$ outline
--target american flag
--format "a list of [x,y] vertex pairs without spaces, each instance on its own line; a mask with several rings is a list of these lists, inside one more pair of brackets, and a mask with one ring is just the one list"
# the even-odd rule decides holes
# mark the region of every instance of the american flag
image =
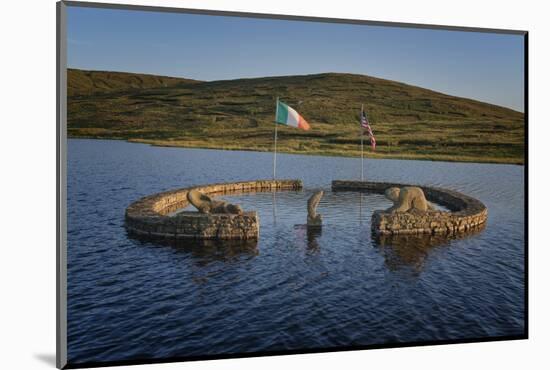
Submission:
[[366,132],[367,133],[370,139],[371,146],[373,151],[375,150],[376,145],[376,141],[370,125],[366,114],[364,110],[362,108],[361,113],[360,123],[362,128],[366,130],[362,132],[363,136]]

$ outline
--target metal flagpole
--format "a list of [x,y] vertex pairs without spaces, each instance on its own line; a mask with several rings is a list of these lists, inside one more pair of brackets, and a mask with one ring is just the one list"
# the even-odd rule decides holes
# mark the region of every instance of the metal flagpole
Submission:
[[362,193],[360,192],[358,192],[360,198],[359,201],[359,222],[361,226],[362,224]]
[[364,181],[364,158],[363,149],[364,139],[362,123],[363,115],[363,103],[361,106],[360,129],[361,143],[361,181]]
[[275,193],[276,191],[274,187],[272,189],[272,196],[273,214],[273,224],[276,225],[277,210],[276,209],[276,197]]
[[276,176],[276,163],[277,143],[277,119],[279,103],[279,98],[277,95],[276,102],[276,108],[275,117],[274,124],[275,122],[274,141],[274,146],[273,165],[273,180],[275,180]]
[[[275,123],[274,140],[274,144],[273,167],[273,180],[277,179],[276,178],[276,164],[277,142],[277,124],[278,126],[277,119],[279,103],[279,98],[277,95],[276,102],[276,109],[274,123]],[[273,216],[273,222],[275,226],[276,224],[276,216],[277,218],[276,209],[276,204],[275,187],[272,187],[272,194]]]

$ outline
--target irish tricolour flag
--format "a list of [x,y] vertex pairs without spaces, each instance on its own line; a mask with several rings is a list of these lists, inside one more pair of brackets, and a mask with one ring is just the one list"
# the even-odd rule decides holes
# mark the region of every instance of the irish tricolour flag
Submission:
[[299,128],[305,130],[309,130],[310,126],[306,120],[297,112],[292,108],[286,104],[278,100],[278,104],[276,114],[276,123],[282,124],[293,127]]

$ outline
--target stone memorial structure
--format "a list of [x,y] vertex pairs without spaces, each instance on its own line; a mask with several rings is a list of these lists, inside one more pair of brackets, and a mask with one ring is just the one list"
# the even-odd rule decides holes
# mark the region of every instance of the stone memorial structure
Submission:
[[[240,207],[211,199],[216,196],[264,191],[302,190],[302,182],[298,180],[259,180],[252,181],[214,184],[184,188],[155,194],[142,198],[133,203],[126,209],[125,216],[126,227],[129,232],[140,236],[181,239],[189,238],[194,239],[225,239],[242,240],[259,239],[259,221],[256,211],[243,211]],[[170,215],[176,211],[186,207],[191,203],[200,211],[185,211]]]
[[317,207],[324,193],[322,190],[318,191],[309,198],[307,204],[308,215],[307,218],[307,227],[322,227],[322,216],[316,212]]
[[224,201],[216,200],[212,200],[210,197],[195,189],[190,189],[187,194],[187,199],[200,213],[209,214],[238,214],[242,215],[244,210],[238,205],[234,205]]
[[[332,184],[332,191],[360,191],[383,194],[387,191],[391,200],[395,199],[394,206],[387,210],[378,210],[373,212],[371,224],[372,230],[377,234],[388,235],[411,234],[454,235],[468,232],[485,224],[488,216],[487,208],[483,203],[476,199],[452,190],[434,187],[380,182],[351,181],[335,180]],[[410,188],[420,189],[427,200],[446,207],[449,211],[436,210],[427,203],[423,206],[421,196],[416,190],[411,193]],[[388,190],[392,188],[409,189],[406,191],[400,190],[396,198],[395,190]]]
[[396,187],[387,188],[384,193],[386,197],[394,203],[394,205],[386,211],[391,212],[408,212],[414,210],[424,212],[430,210],[435,210],[435,207],[426,200],[424,193],[420,187],[411,187],[407,186],[402,188]]

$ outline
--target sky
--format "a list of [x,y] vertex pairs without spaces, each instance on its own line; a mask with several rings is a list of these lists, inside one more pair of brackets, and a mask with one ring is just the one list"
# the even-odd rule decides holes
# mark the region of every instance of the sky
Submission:
[[99,9],[69,6],[67,14],[68,67],[72,68],[130,72],[189,78],[208,81],[271,76],[311,74],[329,72],[355,73],[393,80],[434,90],[456,96],[465,97],[524,111],[524,40],[522,35],[419,29],[395,27],[265,19],[127,10]]

